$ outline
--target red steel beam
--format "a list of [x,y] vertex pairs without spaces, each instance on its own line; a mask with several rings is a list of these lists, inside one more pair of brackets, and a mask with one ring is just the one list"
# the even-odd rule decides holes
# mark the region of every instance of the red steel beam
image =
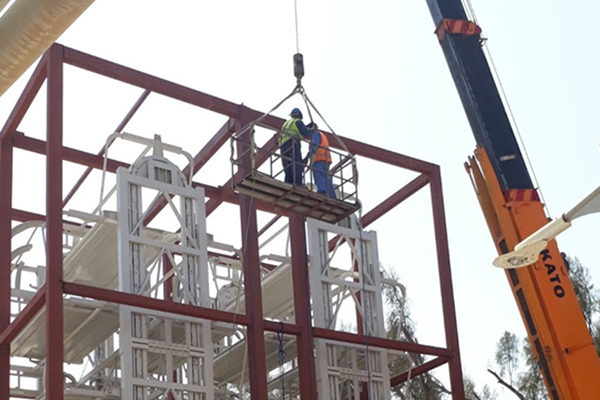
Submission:
[[3,141],[13,136],[15,131],[16,130],[40,89],[47,75],[47,69],[46,65],[48,57],[46,52],[34,70],[34,71],[24,90],[18,100],[0,133],[0,141]]
[[[429,181],[429,177],[425,174],[421,174],[406,185],[394,193],[362,217],[362,222],[363,228],[365,228],[377,220],[399,204],[414,194],[426,185]],[[329,251],[332,251],[340,238],[339,234],[329,241]]]
[[[250,393],[252,399],[267,399],[268,395],[267,384],[267,372],[265,362],[266,357],[264,335],[264,325],[261,283],[257,220],[257,211],[252,198],[246,195],[241,195],[240,211],[243,270],[244,282],[245,307],[246,313],[250,320],[247,330],[247,346],[249,371]],[[244,154],[240,161],[240,170],[245,174],[250,173],[252,165],[248,150],[251,132],[246,130],[238,144],[238,154]],[[238,126],[240,130],[250,119],[241,106],[239,110]]]
[[[320,131],[326,135],[329,141],[330,147],[345,151],[344,144],[349,153],[354,155],[361,156],[385,163],[391,165],[416,172],[427,174],[434,171],[437,166],[431,163],[371,145],[338,135],[333,134],[325,131]],[[273,117],[262,121],[259,125],[278,131],[285,121],[279,118]]]
[[[294,335],[299,336],[302,332],[301,328],[296,324],[283,323],[283,330],[285,334]],[[282,330],[282,323],[269,320],[264,320],[264,327],[266,331],[268,331],[280,333]]]
[[310,294],[308,272],[308,261],[306,239],[305,217],[299,214],[289,217],[290,242],[292,261],[293,292],[294,300],[294,312],[296,324],[300,327],[300,333],[297,340],[300,398],[305,399],[317,399],[314,354],[314,341],[312,335],[312,329]]
[[244,315],[231,313],[214,309],[152,298],[123,292],[104,289],[87,285],[78,284],[70,282],[63,283],[65,293],[101,301],[137,307],[146,309],[179,314],[197,318],[205,319],[241,325],[248,325],[249,319]]
[[[423,173],[428,173],[434,170],[436,165],[431,163],[378,147],[337,135],[347,148],[350,153],[358,156],[362,156],[371,159],[391,165],[416,172]],[[343,150],[343,148],[332,133],[323,132],[328,138],[331,147]]]
[[[20,222],[33,221],[45,221],[46,218],[45,215],[34,213],[27,211],[16,209],[12,209],[12,220]],[[3,247],[5,242],[1,241]]]
[[64,319],[62,282],[63,276],[62,218],[63,148],[63,73],[62,47],[52,46],[48,52],[47,73],[47,121],[46,164],[46,264],[47,268],[46,281],[46,329],[45,399],[50,400],[62,400],[64,392],[63,359],[64,359],[63,324]]
[[[103,169],[103,157],[72,148],[61,146],[64,161],[68,161],[98,169]],[[40,154],[45,154],[45,149],[47,145],[46,141],[41,140],[22,135],[15,135],[13,138],[14,147]],[[114,172],[119,167],[128,168],[129,164],[110,159],[107,162],[107,171]]]
[[[64,46],[64,52],[65,62],[76,67],[111,78],[190,104],[234,118],[238,117],[240,105],[154,76],[72,49]],[[286,121],[268,114],[261,121],[260,126],[267,127],[273,127],[277,130]],[[243,106],[249,122],[263,117],[263,113]]]
[[[0,141],[0,334],[4,335],[10,326],[11,310],[11,253],[12,187],[13,161],[13,150],[11,142],[7,141]],[[10,345],[3,340],[0,344],[0,400],[9,400],[10,396]]]
[[71,65],[136,86],[149,90],[153,92],[210,110],[225,115],[232,117],[237,116],[238,110],[238,105],[227,101],[151,75],[137,71],[127,67],[66,47],[64,48],[65,62]]
[[[139,109],[150,93],[151,91],[145,90],[120,123],[115,130],[115,132],[120,132],[124,129],[127,124]],[[93,168],[92,167],[88,167],[81,176],[71,190],[67,195],[63,201],[63,207],[65,207],[70,200],[80,187],[91,172]],[[106,150],[106,147],[104,147],[96,154],[99,156],[103,156]],[[109,147],[110,145],[113,143],[109,143]]]
[[454,354],[451,350],[432,346],[418,344],[399,341],[371,336],[367,337],[363,335],[314,327],[313,330],[313,336],[319,338],[362,345],[367,345],[379,348],[425,354],[429,355],[450,357]]
[[[67,147],[63,147],[63,160],[99,169],[103,169],[103,157],[98,155]],[[45,147],[48,142],[34,138],[16,134],[13,138],[13,143],[14,147],[40,154],[45,154]],[[203,187],[207,196],[212,197],[222,197],[222,189],[216,188],[212,186],[199,183],[193,181],[193,187]],[[107,172],[115,172],[117,168],[121,167],[125,168],[129,168],[130,164],[108,158],[107,163]]]
[[42,308],[45,304],[46,298],[46,285],[44,284],[36,293],[27,304],[25,308],[21,311],[15,319],[0,335],[0,346],[9,346],[12,341],[35,316]]
[[[194,168],[192,176],[196,174],[229,139],[236,129],[237,120],[234,118],[229,118],[225,123],[198,153],[194,158]],[[189,164],[184,170],[184,174],[188,176],[190,169]]]
[[442,187],[441,176],[439,166],[429,177],[430,182],[435,236],[442,305],[446,342],[447,347],[452,353],[452,357],[449,363],[451,390],[453,394],[454,398],[464,399],[464,387],[460,357],[456,312],[454,300],[448,241]]
[[362,221],[363,227],[367,227],[405,200],[410,197],[421,189],[426,186],[429,181],[428,175],[422,174],[397,191],[363,216]]
[[272,226],[283,216],[281,215],[276,215],[276,216],[272,218],[269,222],[262,227],[258,233],[259,238],[262,234],[263,234]]
[[[410,380],[440,366],[448,362],[449,358],[447,357],[438,357],[414,368],[410,372]],[[409,379],[409,375],[408,371],[407,371],[391,379],[390,384],[391,388],[405,382]],[[452,398],[457,398],[456,396]]]
[[[64,52],[65,62],[76,67],[104,76],[112,78],[128,84],[149,90],[156,93],[224,115],[235,118],[238,116],[240,105],[178,84],[96,57],[64,46]],[[261,126],[280,126],[284,121],[268,114],[262,121]],[[250,121],[258,119],[263,113],[245,107]]]

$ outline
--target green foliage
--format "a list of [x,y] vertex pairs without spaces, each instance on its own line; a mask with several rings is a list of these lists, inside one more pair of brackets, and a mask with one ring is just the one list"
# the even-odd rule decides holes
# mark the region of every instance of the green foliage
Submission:
[[484,385],[483,389],[479,393],[476,389],[476,385],[474,381],[470,377],[465,374],[464,377],[464,381],[465,395],[466,399],[477,400],[497,400],[497,394],[491,390],[488,385]]
[[[410,315],[410,309],[404,294],[397,288],[385,286],[383,292],[387,307],[386,320],[388,338],[399,340],[411,343],[418,343],[415,324]],[[410,380],[409,385],[403,384],[392,388],[392,392],[395,398],[405,400],[439,400],[448,399],[451,393],[432,373],[426,373]],[[419,354],[409,353],[410,360],[402,358],[396,358],[390,365],[390,376],[396,376],[407,371],[412,364],[413,368],[426,362],[425,358]],[[485,386],[479,394],[476,390],[475,383],[465,375],[466,400],[496,400],[496,394],[491,391],[489,387]],[[382,268],[384,277],[396,281],[399,279],[393,271],[387,271]]]
[[508,373],[509,384],[513,384],[513,376],[520,362],[520,345],[519,340],[515,334],[505,331],[497,345],[495,356],[496,363],[500,368],[500,375],[503,376]]
[[600,292],[596,289],[591,281],[588,268],[582,265],[578,258],[567,256],[563,253],[563,257],[567,265],[568,271],[574,290],[576,294],[584,317],[588,328],[591,332],[593,329],[594,322],[598,320],[600,309]]
[[588,268],[582,265],[578,258],[569,256],[562,253],[563,258],[566,264],[571,281],[579,302],[580,306],[582,312],[591,335],[597,351],[600,357],[600,292],[592,283]]
[[[418,343],[415,331],[415,325],[410,315],[410,311],[403,293],[395,287],[384,286],[384,296],[388,309],[386,317],[388,330],[387,337],[411,343]],[[430,373],[426,373],[410,380],[409,385],[403,384],[392,388],[393,395],[402,400],[413,399],[442,400],[449,391],[445,388],[441,382]],[[407,371],[412,364],[413,367],[425,363],[425,358],[419,354],[409,353],[410,360],[402,358],[396,358],[390,365],[390,376],[396,376]],[[384,277],[394,280],[399,280],[394,272],[383,270]]]
[[536,359],[529,340],[526,337],[523,341],[523,352],[525,367],[522,373],[520,373],[517,385],[518,390],[528,399],[533,400],[543,400],[548,398],[541,373],[539,365]]

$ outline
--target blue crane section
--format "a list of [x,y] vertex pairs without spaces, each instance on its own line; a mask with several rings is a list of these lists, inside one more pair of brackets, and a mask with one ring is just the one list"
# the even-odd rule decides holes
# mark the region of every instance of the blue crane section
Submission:
[[481,44],[480,34],[462,34],[458,35],[448,34],[443,20],[458,21],[467,21],[468,17],[460,0],[426,0],[435,25],[437,34],[474,135],[478,144],[486,150],[500,183],[502,190],[515,189],[534,189],[533,183],[519,147]]

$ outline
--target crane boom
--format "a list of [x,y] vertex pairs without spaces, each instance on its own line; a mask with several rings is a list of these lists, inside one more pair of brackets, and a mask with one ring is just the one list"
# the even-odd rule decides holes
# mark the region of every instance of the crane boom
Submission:
[[[475,156],[466,164],[495,244],[500,255],[509,252],[520,241],[547,223],[548,219],[524,160],[482,46],[481,29],[469,19],[461,0],[426,0],[436,28],[436,32],[477,144]],[[600,362],[587,327],[561,254],[554,241],[541,253],[537,263],[525,268],[506,270],[506,274],[542,373],[551,400],[600,399]]]

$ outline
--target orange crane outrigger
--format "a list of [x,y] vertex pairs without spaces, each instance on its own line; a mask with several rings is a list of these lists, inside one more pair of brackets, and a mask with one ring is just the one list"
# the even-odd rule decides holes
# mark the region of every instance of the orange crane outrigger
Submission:
[[[461,0],[426,0],[436,27],[436,33],[442,48],[477,143],[474,157],[470,157],[466,164],[493,239],[499,254],[507,254],[520,242],[548,222],[548,217],[527,168],[482,47],[481,29],[474,21],[470,21]],[[600,399],[600,361],[586,324],[564,262],[555,241],[551,241],[535,263],[525,268],[506,270],[506,275],[526,328],[537,361],[540,367],[550,399],[555,400],[583,400]]]

